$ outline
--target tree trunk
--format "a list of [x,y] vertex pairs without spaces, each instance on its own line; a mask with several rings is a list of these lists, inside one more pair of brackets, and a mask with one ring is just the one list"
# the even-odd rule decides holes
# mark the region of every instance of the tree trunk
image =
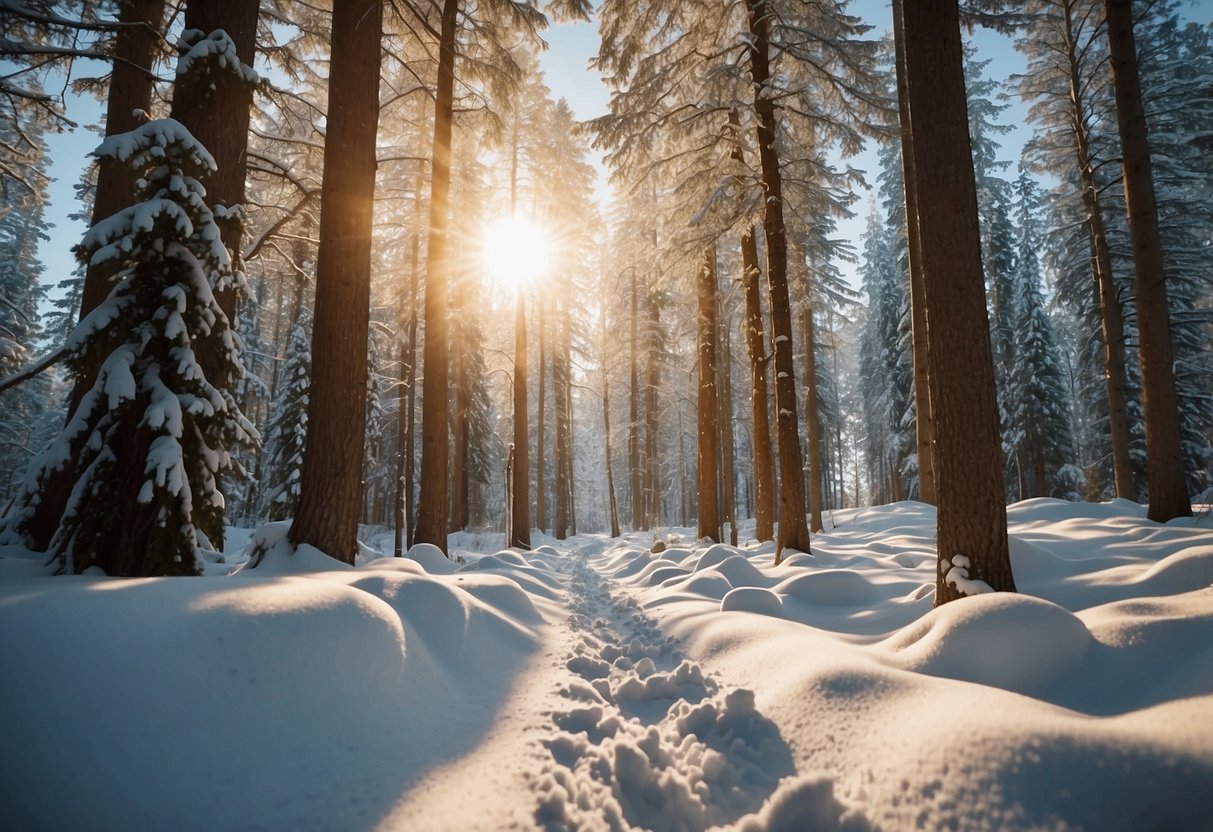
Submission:
[[804,510],[804,491],[794,372],[791,316],[787,269],[787,240],[784,220],[780,164],[776,147],[776,118],[773,100],[763,94],[770,80],[768,18],[768,0],[746,0],[751,39],[749,48],[760,161],[766,201],[763,226],[767,249],[767,279],[770,298],[774,347],[777,434],[780,472],[779,503],[779,526],[776,561],[781,560],[783,548],[809,552],[809,533]]
[[698,278],[698,363],[697,430],[697,533],[698,539],[709,538],[718,544],[722,539],[719,506],[719,426],[717,420],[719,406],[716,380],[718,374],[716,340],[718,324],[717,273],[715,247],[708,247]]
[[299,507],[288,536],[293,545],[309,544],[347,563],[353,563],[357,552],[357,528],[362,498],[361,479],[366,417],[371,240],[373,227],[382,0],[352,0],[334,8],[324,171],[312,346],[312,370],[304,460],[301,474]]
[[[201,75],[195,82],[188,73],[175,84],[172,117],[181,122],[208,150],[215,159],[217,170],[201,180],[212,208],[242,208],[245,201],[246,157],[253,89],[246,80],[231,71],[212,72]],[[208,34],[223,29],[231,39],[241,62],[251,67],[254,63],[259,2],[247,0],[192,0],[187,4],[184,25],[186,30],[195,29]],[[221,223],[222,240],[232,253],[234,264],[240,269],[242,220]],[[233,289],[215,292],[217,302],[234,326],[237,296]],[[200,354],[199,359],[205,362],[208,358]],[[364,2],[359,8],[370,8]]]
[[410,263],[409,300],[406,329],[407,335],[402,347],[405,364],[401,383],[398,423],[399,438],[398,486],[395,537],[395,554],[400,557],[403,548],[411,548],[413,544],[413,502],[415,490],[414,465],[415,437],[416,370],[420,267],[420,242],[421,190],[424,178],[420,169],[414,179],[413,226],[410,244]]
[[628,437],[632,528],[636,530],[644,527],[643,516],[642,476],[640,454],[640,429],[639,346],[638,342],[639,324],[638,293],[636,270],[633,265],[631,273],[630,390],[630,420]]
[[738,546],[738,539],[735,484],[735,463],[731,366],[731,343],[728,314],[720,316],[718,331],[718,387],[720,440],[721,448],[721,496],[723,503],[722,512],[729,525],[729,540],[731,545]]
[[553,358],[553,392],[555,423],[555,435],[554,439],[556,458],[555,483],[555,518],[553,534],[557,540],[567,539],[570,523],[570,513],[568,481],[570,468],[568,434],[569,427],[566,407],[569,378],[562,347],[563,336],[562,329],[565,311],[558,307]]
[[1123,181],[1135,266],[1135,291],[1141,379],[1146,439],[1149,501],[1148,518],[1160,522],[1191,514],[1191,505],[1186,486],[1177,401],[1173,373],[1174,352],[1170,331],[1167,292],[1145,117],[1142,102],[1133,29],[1131,0],[1105,0],[1110,51],[1117,107],[1117,120],[1121,142]]
[[[165,0],[128,0],[120,6],[119,21],[127,25],[120,29],[116,39],[106,116],[106,137],[129,131],[141,124],[135,110],[150,111],[154,75],[152,71],[164,17]],[[46,478],[31,516],[16,529],[34,551],[46,551],[59,524],[77,477],[74,462],[68,461],[58,472]],[[94,224],[113,215],[129,204],[134,185],[132,176],[126,166],[105,164],[99,169],[92,218]],[[81,320],[104,301],[111,290],[110,269],[103,265],[90,265],[85,273],[79,315]],[[70,395],[65,423],[71,419],[83,397],[94,385],[95,375],[76,377]]]
[[417,541],[437,545],[443,552],[447,552],[449,471],[449,425],[448,421],[449,341],[448,319],[449,303],[448,251],[449,201],[454,73],[459,0],[444,0],[442,10],[431,169],[431,195],[426,279],[421,470],[421,488],[415,537]]
[[805,358],[805,383],[806,399],[805,416],[807,424],[808,446],[808,484],[810,527],[813,532],[823,532],[822,511],[823,502],[822,487],[823,476],[822,463],[823,457],[821,452],[822,442],[818,405],[815,329],[812,304],[806,304],[802,311]]
[[452,452],[453,457],[448,532],[453,532],[466,528],[468,520],[468,483],[469,447],[468,382],[466,348],[462,344],[458,324],[463,321],[466,314],[463,302],[467,291],[465,274],[456,274],[452,293],[451,320],[456,324],[455,337],[452,341],[455,380],[452,391],[453,397],[452,410],[450,417],[453,423]]
[[689,507],[687,481],[688,480],[685,444],[685,436],[682,411],[680,407],[678,422],[679,450],[679,483],[680,487],[679,516],[679,525],[683,527],[688,526],[689,512]]
[[[568,512],[570,535],[577,536],[577,530],[575,459],[575,426],[574,417],[571,349],[571,329],[566,319],[564,330],[563,353],[566,378],[564,407],[567,427],[565,436],[566,446],[565,458],[567,462],[566,483],[568,494]],[[566,308],[565,316],[569,314]]]
[[527,347],[525,298],[519,291],[516,314],[515,337],[514,397],[514,429],[513,433],[514,455],[511,518],[511,546],[526,549],[531,547],[530,531],[529,470],[529,423],[527,393]]
[[957,0],[916,0],[903,8],[906,43],[906,87],[911,116],[920,232],[930,336],[930,392],[936,424],[935,465],[938,504],[937,523],[938,568],[935,604],[940,605],[965,594],[956,581],[965,571],[961,556],[968,558],[967,578],[983,581],[995,590],[1015,590],[1009,557],[998,416],[982,266],[975,185],[969,141]]
[[747,345],[750,362],[751,388],[750,392],[754,465],[754,493],[756,525],[755,534],[759,541],[774,540],[774,482],[768,402],[767,362],[762,315],[757,248],[753,231],[746,231],[741,240],[745,297],[745,324]]
[[662,487],[659,481],[658,456],[660,361],[660,311],[656,296],[650,293],[648,300],[649,315],[647,339],[648,355],[646,394],[645,477],[645,504],[643,529],[660,525]]
[[916,417],[916,448],[919,476],[919,500],[934,505],[936,491],[933,458],[933,423],[928,378],[928,340],[924,283],[917,214],[917,186],[915,174],[910,115],[906,93],[905,68],[905,50],[902,13],[902,0],[893,0],[893,13],[900,137],[904,187],[908,264],[910,283],[912,356],[913,360],[913,389]]
[[1073,7],[1067,4],[1064,9],[1064,32],[1068,63],[1071,116],[1082,199],[1088,216],[1088,227],[1094,254],[1094,273],[1100,308],[1101,330],[1104,343],[1105,384],[1109,413],[1109,434],[1112,450],[1114,485],[1117,497],[1136,499],[1136,488],[1129,449],[1130,439],[1126,402],[1123,312],[1116,292],[1110,250],[1106,234],[1090,148],[1083,94],[1085,87],[1080,70],[1078,54],[1080,48],[1075,38],[1072,21]]
[[617,538],[621,535],[617,501],[614,482],[611,443],[610,412],[610,390],[609,373],[607,369],[606,354],[608,340],[607,323],[605,313],[602,317],[603,373],[603,413],[605,457],[609,506],[610,537]]
[[542,532],[547,530],[546,495],[545,413],[547,366],[546,362],[547,324],[545,313],[545,302],[539,298],[538,305],[539,352],[539,377],[538,382],[536,447],[536,521],[538,529]]

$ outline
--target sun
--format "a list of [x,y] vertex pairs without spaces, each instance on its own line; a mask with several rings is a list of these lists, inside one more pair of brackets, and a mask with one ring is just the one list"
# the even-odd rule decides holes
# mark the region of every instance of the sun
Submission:
[[550,264],[550,240],[537,225],[525,219],[515,216],[500,218],[485,229],[481,244],[481,262],[486,276],[499,287],[507,291],[521,290],[545,276]]

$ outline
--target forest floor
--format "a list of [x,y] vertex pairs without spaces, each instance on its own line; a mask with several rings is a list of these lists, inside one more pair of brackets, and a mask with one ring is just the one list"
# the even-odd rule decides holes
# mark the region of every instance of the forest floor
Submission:
[[[500,536],[461,534],[452,538],[459,564],[424,546],[403,559],[383,558],[372,545],[352,568],[307,547],[288,555],[277,524],[256,533],[271,549],[256,571],[216,561],[202,579],[115,580],[93,575],[50,578],[40,558],[19,550],[0,550],[0,799],[7,829],[203,829],[598,830],[1207,829],[1213,780],[1213,517],[1154,524],[1133,503],[1077,504],[1035,499],[1009,508],[1013,565],[1021,593],[980,595],[934,609],[933,509],[917,502],[834,512],[812,549],[774,566],[771,544],[733,546],[696,544],[689,530],[663,530],[658,554],[653,533],[543,540],[533,552],[495,551]],[[232,529],[229,550],[251,534]]]

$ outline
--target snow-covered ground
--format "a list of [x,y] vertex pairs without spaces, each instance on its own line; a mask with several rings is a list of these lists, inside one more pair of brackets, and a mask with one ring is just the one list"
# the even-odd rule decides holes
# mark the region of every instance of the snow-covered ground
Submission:
[[[273,548],[259,568],[226,575],[230,565],[214,563],[203,578],[114,580],[99,576],[49,578],[40,560],[14,549],[0,551],[0,800],[4,829],[653,829],[657,830],[1148,829],[1208,830],[1213,802],[1213,518],[1152,524],[1139,506],[1123,501],[1097,505],[1035,500],[1011,506],[1012,558],[1021,594],[985,594],[933,610],[933,510],[917,503],[835,512],[811,554],[794,554],[775,568],[771,546],[703,547],[666,535],[666,550],[653,555],[651,534],[549,541],[532,553],[459,551],[461,566],[422,546],[406,559],[364,557],[356,569],[307,549],[290,557]],[[462,535],[455,544],[493,551],[495,537]],[[249,539],[234,529],[228,547]]]

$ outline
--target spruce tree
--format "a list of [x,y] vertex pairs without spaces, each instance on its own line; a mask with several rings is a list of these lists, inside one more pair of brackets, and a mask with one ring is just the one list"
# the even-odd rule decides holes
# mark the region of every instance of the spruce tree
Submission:
[[[82,261],[112,266],[115,282],[108,298],[80,322],[67,343],[68,364],[75,376],[95,378],[73,415],[55,440],[31,462],[24,489],[5,521],[9,527],[36,506],[41,488],[69,459],[75,462],[70,499],[49,549],[62,571],[81,572],[95,565],[111,575],[137,576],[198,574],[201,570],[200,548],[222,539],[223,496],[217,489],[218,478],[227,472],[242,473],[230,457],[230,449],[256,440],[254,430],[241,414],[229,390],[241,376],[239,342],[214,298],[216,290],[244,291],[243,276],[234,269],[198,179],[215,168],[214,160],[180,123],[167,118],[106,139],[94,153],[104,164],[124,164],[138,179],[137,203],[92,226],[77,251]],[[197,359],[203,349],[215,356],[218,374],[205,372]]]

